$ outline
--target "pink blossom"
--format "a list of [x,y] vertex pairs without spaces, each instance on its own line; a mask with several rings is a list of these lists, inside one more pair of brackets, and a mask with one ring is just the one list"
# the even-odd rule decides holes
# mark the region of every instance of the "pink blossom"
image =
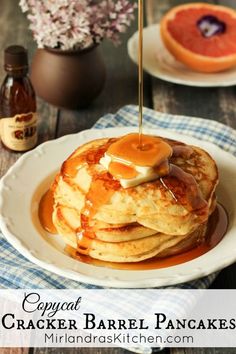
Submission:
[[107,38],[118,44],[120,40],[120,34],[124,33],[134,18],[134,10],[137,4],[133,1],[127,0],[35,0],[20,0],[19,4],[23,12],[26,12],[30,23],[30,28],[39,48],[47,47],[58,48],[63,50],[74,49],[84,49],[90,47],[91,45],[100,43],[103,39]]

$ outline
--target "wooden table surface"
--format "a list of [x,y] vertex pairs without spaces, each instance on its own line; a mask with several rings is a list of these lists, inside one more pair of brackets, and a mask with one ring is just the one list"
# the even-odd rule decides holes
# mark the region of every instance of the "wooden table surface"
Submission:
[[[89,108],[77,111],[59,110],[38,99],[38,109],[40,117],[39,129],[40,143],[70,133],[74,133],[91,127],[104,113],[114,112],[125,104],[137,104],[138,99],[137,84],[137,68],[128,57],[126,48],[127,40],[137,29],[136,21],[123,37],[123,43],[119,48],[115,48],[112,44],[105,42],[101,45],[107,68],[107,81],[103,92],[100,96]],[[236,96],[235,87],[223,88],[195,88],[168,83],[145,74],[144,95],[144,102],[146,106],[164,112],[194,116],[217,120],[236,129]],[[36,46],[32,39],[31,33],[27,27],[27,20],[19,9],[17,0],[0,0],[0,42],[1,54],[5,47],[11,44],[22,44],[28,48],[32,57]],[[51,353],[60,354],[65,353],[72,354],[77,353],[86,354],[105,353],[119,354],[128,352],[122,349],[37,349],[28,349],[17,348],[13,349],[0,349],[1,354],[42,354]],[[146,23],[151,24],[157,22],[165,11],[172,6],[187,2],[180,0],[146,0]],[[213,284],[211,288],[236,289],[236,263],[222,271]],[[195,354],[208,354],[236,353],[236,349],[192,349],[165,349],[165,353],[180,354],[184,353]],[[15,153],[10,153],[1,148],[0,172],[2,176],[21,154]],[[207,2],[227,5],[236,7],[236,0],[206,1]],[[0,62],[0,76],[1,82],[5,74],[2,69],[2,56]]]

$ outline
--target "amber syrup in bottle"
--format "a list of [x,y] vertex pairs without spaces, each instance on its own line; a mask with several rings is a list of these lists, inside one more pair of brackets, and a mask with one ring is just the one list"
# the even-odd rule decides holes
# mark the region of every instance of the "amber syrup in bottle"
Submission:
[[17,152],[23,152],[32,149],[37,144],[37,125],[36,102],[36,98],[34,90],[28,75],[28,56],[27,51],[23,46],[14,45],[5,49],[4,54],[4,68],[7,74],[2,84],[0,91],[0,133],[2,145],[9,150]]

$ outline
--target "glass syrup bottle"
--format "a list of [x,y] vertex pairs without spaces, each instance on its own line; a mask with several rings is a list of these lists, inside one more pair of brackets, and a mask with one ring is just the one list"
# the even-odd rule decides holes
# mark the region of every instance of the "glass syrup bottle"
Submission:
[[34,90],[28,75],[28,56],[27,51],[23,46],[14,45],[5,49],[4,54],[4,68],[7,74],[2,84],[0,91],[0,133],[2,145],[9,150],[17,152],[23,152],[32,149],[37,144],[37,125],[36,102],[36,98]]

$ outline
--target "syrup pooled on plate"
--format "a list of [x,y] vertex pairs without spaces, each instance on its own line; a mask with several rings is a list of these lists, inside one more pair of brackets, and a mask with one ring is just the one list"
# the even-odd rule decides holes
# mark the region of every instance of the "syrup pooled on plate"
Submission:
[[42,226],[46,231],[50,233],[54,234],[58,233],[53,223],[52,217],[54,201],[53,192],[50,188],[42,197],[40,201],[39,206],[38,214],[40,222]]

